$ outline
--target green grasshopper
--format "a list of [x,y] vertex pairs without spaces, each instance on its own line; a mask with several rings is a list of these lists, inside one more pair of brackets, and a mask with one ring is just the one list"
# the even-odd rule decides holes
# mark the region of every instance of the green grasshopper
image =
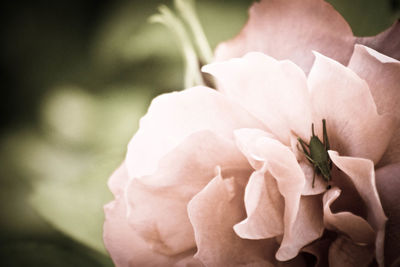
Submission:
[[[323,126],[323,142],[315,135],[314,130],[314,123],[312,123],[312,135],[309,144],[305,143],[300,137],[297,138],[303,150],[304,155],[313,166],[314,168],[314,173],[313,177],[312,186],[314,188],[315,177],[315,173],[322,175],[322,177],[328,184],[331,179],[332,162],[327,151],[330,149],[326,127],[326,120],[324,119],[322,120]],[[331,187],[328,185],[328,189]]]

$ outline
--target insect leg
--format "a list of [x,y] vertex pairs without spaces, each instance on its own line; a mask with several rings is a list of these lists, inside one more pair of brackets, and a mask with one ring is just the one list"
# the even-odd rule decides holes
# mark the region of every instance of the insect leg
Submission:
[[304,151],[306,151],[305,146],[308,148],[309,148],[309,145],[303,141],[299,136],[297,139],[298,141],[301,145]]
[[316,169],[314,169],[313,177],[312,184],[312,188],[314,188],[315,177]]
[[302,152],[308,160],[310,163],[314,165],[315,163],[315,162],[309,155],[306,151],[302,151]]
[[308,152],[306,148],[306,147],[309,148],[309,144],[308,146],[301,138],[298,138],[298,140],[303,150],[302,152],[308,160],[309,162],[313,164],[314,160],[312,159],[310,154]]

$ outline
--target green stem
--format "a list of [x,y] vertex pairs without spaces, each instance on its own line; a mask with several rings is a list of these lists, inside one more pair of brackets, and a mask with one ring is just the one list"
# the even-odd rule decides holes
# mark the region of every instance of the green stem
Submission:
[[182,23],[172,11],[166,6],[162,5],[159,9],[160,14],[157,14],[150,17],[150,22],[154,22],[164,24],[168,28],[176,35],[182,46],[182,51],[185,63],[185,67],[184,84],[185,88],[191,87],[204,84],[200,70],[199,64],[195,50]]
[[195,5],[194,0],[174,0],[174,4],[176,8],[189,27],[195,39],[195,42],[199,52],[199,55],[203,64],[210,64],[213,60],[213,53],[206,36],[200,22],[195,9]]

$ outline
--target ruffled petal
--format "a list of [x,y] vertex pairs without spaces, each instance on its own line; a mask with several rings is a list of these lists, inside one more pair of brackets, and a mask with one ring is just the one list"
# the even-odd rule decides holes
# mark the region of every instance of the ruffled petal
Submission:
[[107,184],[110,190],[113,194],[115,197],[123,195],[125,188],[129,181],[129,177],[125,162],[123,162],[113,173],[109,179]]
[[262,168],[264,165],[263,159],[256,156],[256,154],[259,148],[257,145],[257,140],[263,137],[269,137],[273,138],[273,135],[259,129],[242,128],[244,129],[235,130],[234,133],[236,143],[239,149],[246,157],[253,168],[257,170]]
[[194,133],[187,137],[175,148],[164,156],[160,161],[157,172],[151,175],[138,178],[144,183],[155,186],[164,186],[187,185],[195,187],[200,189],[196,193],[214,177],[215,173],[215,167],[219,166],[224,170],[249,170],[251,168],[246,158],[239,150],[235,144],[234,140],[223,137],[210,131],[205,130]]
[[400,122],[398,122],[398,126],[388,146],[386,151],[381,160],[377,165],[377,167],[394,164],[400,162]]
[[378,115],[374,101],[366,82],[358,77],[354,72],[335,61],[320,54],[316,53],[316,59],[308,79],[309,86],[311,90],[313,105],[315,113],[315,128],[321,138],[322,136],[322,119],[326,118],[327,130],[330,144],[332,149],[339,151],[344,154],[351,156],[371,159],[375,164],[379,161],[384,153],[396,127],[392,116],[388,114]]
[[329,251],[329,267],[355,267],[353,266],[361,267],[365,267],[370,266],[373,260],[374,255],[373,250],[373,246],[361,246],[354,243],[349,239],[343,236],[339,236],[331,245]]
[[[305,176],[305,185],[302,191],[302,195],[315,195],[320,194],[326,191],[327,185],[326,181],[321,178],[320,179],[318,174],[316,174],[314,169],[311,164],[309,164],[306,160],[304,156],[303,155],[302,161],[298,162],[301,167]],[[315,181],[314,178],[314,174],[315,176]]]
[[105,218],[103,237],[105,245],[115,265],[119,267],[142,266],[171,266],[176,262],[190,255],[194,255],[194,251],[172,257],[160,254],[152,250],[147,244],[137,233],[134,229],[129,226],[126,216],[126,208],[125,203],[120,196],[116,200],[104,206]]
[[[355,71],[362,79],[366,80],[368,84],[377,107],[377,110],[380,115],[386,113],[395,116],[398,124],[400,121],[400,110],[398,106],[400,102],[400,62],[394,59],[381,54],[370,48],[360,45],[356,45],[354,52],[348,67]],[[391,163],[400,161],[400,129],[396,128],[395,135],[389,144],[388,149],[379,163],[380,167]]]
[[129,223],[154,250],[165,255],[175,255],[195,247],[194,233],[187,214],[187,202],[196,194],[214,177],[216,165],[220,165],[223,170],[230,171],[250,170],[250,167],[243,155],[239,152],[233,142],[228,139],[224,139],[208,131],[202,131],[193,134],[187,138],[176,148],[162,159],[158,171],[152,175],[131,180],[125,192],[128,203],[128,215]]
[[234,226],[234,229],[237,235],[243,238],[250,239],[264,239],[282,235],[284,230],[283,214],[284,208],[284,200],[279,191],[276,181],[269,172],[266,172],[267,165],[265,163],[263,168],[254,172],[251,176],[245,190],[245,196],[244,200],[247,216],[247,218]]
[[[284,199],[280,194],[275,180],[264,168],[253,173],[246,188],[245,197],[245,202],[247,218],[241,222],[235,225],[234,230],[240,237],[250,239],[260,239],[283,235],[283,223]],[[301,248],[318,238],[322,235],[324,228],[322,217],[321,205],[321,201],[320,197],[302,197],[298,214],[292,229],[292,237],[295,237],[282,245],[280,250],[285,252],[290,251],[290,254],[297,255]]]
[[[253,158],[264,162],[266,166],[265,168],[276,180],[279,192],[284,198],[285,203],[283,220],[284,222],[284,232],[281,246],[276,255],[277,259],[283,261],[294,258],[298,253],[295,246],[290,245],[296,237],[293,229],[299,209],[301,193],[304,187],[305,181],[304,173],[299,165],[295,156],[289,148],[278,141],[267,136],[262,136],[259,138],[253,140],[247,138],[245,137],[251,133],[251,129],[241,129],[235,131],[236,138],[245,138],[242,140],[237,140],[237,142],[244,144],[247,140],[251,140],[247,145],[247,148],[251,148],[255,150],[248,152]],[[254,145],[250,143],[255,141]]]
[[332,187],[337,187],[341,189],[340,197],[333,202],[330,207],[333,213],[342,212],[350,212],[365,219],[368,215],[368,208],[366,204],[363,200],[354,184],[344,172],[334,166],[331,170],[332,179],[330,183]]
[[165,94],[154,99],[147,114],[140,120],[140,127],[138,131],[129,143],[126,161],[129,174],[131,178],[152,174],[157,170],[160,159],[179,144],[184,138],[197,131],[205,130],[209,130],[219,135],[233,139],[233,130],[239,128],[248,127],[263,128],[262,124],[239,106],[228,101],[226,97],[212,89],[204,87],[195,87],[184,91]]
[[195,232],[196,243],[198,250],[195,256],[207,266],[247,266],[246,264],[253,266],[275,266],[274,252],[277,248],[277,244],[274,239],[264,240],[250,240],[242,239],[233,232],[233,225],[244,218],[245,214],[243,205],[244,177],[237,177],[223,178],[219,173],[206,187],[191,200],[188,206],[188,213]]
[[203,263],[199,260],[193,257],[187,257],[174,264],[174,267],[205,267]]
[[[285,234],[290,235],[290,230],[295,220],[298,211],[301,192],[305,183],[305,177],[294,155],[289,148],[283,145],[279,141],[266,137],[257,141],[260,149],[258,157],[264,159],[268,170],[276,180],[280,192],[285,199],[285,210],[284,214],[285,228]],[[285,237],[283,241],[285,243]]]
[[400,19],[398,19],[391,27],[379,34],[375,36],[369,37],[360,37],[356,39],[357,43],[365,45],[374,49],[386,55],[396,59],[400,60]]
[[202,70],[215,76],[217,80],[219,89],[232,100],[241,105],[257,118],[261,120],[276,137],[285,144],[289,144],[291,129],[300,137],[304,138],[310,136],[311,114],[311,106],[310,98],[307,87],[307,81],[304,72],[292,62],[288,61],[278,61],[261,53],[249,53],[242,58],[238,58],[223,62],[219,62],[204,66]]
[[376,174],[376,182],[378,191],[382,202],[383,208],[388,217],[388,221],[386,225],[385,244],[385,261],[388,266],[398,266],[392,263],[396,262],[400,263],[400,258],[399,254],[400,248],[400,195],[400,164],[397,163],[377,169]]
[[280,0],[263,0],[256,3],[250,8],[249,15],[249,20],[240,33],[235,39],[221,44],[217,48],[215,54],[217,61],[221,61],[231,58],[240,57],[249,52],[256,51],[265,53],[279,60],[288,59],[292,61],[302,68],[306,72],[308,72],[313,62],[312,50],[322,53],[346,65],[352,52],[355,39],[350,27],[340,14],[329,4],[321,0],[294,0],[290,1]]
[[399,61],[381,54],[374,50],[365,46],[360,45],[356,45],[348,67],[354,71],[359,77],[367,81],[370,90],[376,104],[378,113],[380,114],[387,113],[391,113],[400,119],[400,111],[398,108],[398,104],[400,101],[400,63]]
[[185,186],[167,186],[161,187],[151,186],[141,183],[138,179],[134,179],[127,190],[129,199],[128,222],[149,245],[155,251],[159,253],[172,256],[178,254],[195,247],[194,236],[193,231],[186,213],[186,205],[190,200],[193,193],[191,192],[192,188]]
[[328,230],[335,230],[344,233],[350,237],[354,242],[362,244],[370,244],[374,243],[375,237],[375,233],[371,226],[362,218],[349,212],[344,212],[332,213],[330,206],[339,196],[341,192],[336,186],[326,192],[323,197],[324,215],[324,222]]
[[[280,250],[277,254],[277,258],[283,260],[293,257],[288,255],[296,255],[300,252],[303,247],[317,239],[321,237],[323,233],[324,229],[322,211],[321,196],[302,196],[300,202],[300,207],[297,216],[296,220],[291,231],[291,237],[290,235],[286,243],[284,239],[281,245]],[[278,254],[281,250],[282,254]]]
[[368,221],[376,232],[376,239],[375,243],[376,251],[376,257],[379,264],[383,266],[384,257],[383,252],[385,228],[385,224],[387,219],[384,213],[378,194],[375,183],[375,176],[374,165],[372,161],[367,159],[341,156],[335,151],[328,151],[330,157],[335,165],[346,174],[351,180],[362,198],[368,207]]

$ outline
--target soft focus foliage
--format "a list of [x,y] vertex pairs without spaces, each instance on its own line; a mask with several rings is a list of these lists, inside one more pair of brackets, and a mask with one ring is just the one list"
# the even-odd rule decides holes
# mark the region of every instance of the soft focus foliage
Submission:
[[[62,1],[54,5],[28,3],[24,5],[10,4],[4,8],[2,32],[7,41],[2,44],[2,58],[6,75],[3,88],[5,96],[1,106],[3,127],[0,143],[0,205],[2,213],[0,224],[0,262],[6,266],[67,266],[110,266],[111,262],[106,253],[102,242],[103,205],[112,198],[106,184],[107,178],[123,158],[126,151],[125,145],[136,130],[139,118],[144,114],[151,98],[159,93],[182,89],[183,76],[181,55],[176,41],[162,25],[148,23],[147,18],[155,13],[158,5],[166,1],[147,1],[106,1],[99,3],[87,1]],[[212,46],[235,35],[245,22],[250,1],[198,1],[199,16]],[[356,35],[373,35],[391,24],[395,15],[389,1],[360,0],[356,1],[332,0],[333,4],[351,25]]]

